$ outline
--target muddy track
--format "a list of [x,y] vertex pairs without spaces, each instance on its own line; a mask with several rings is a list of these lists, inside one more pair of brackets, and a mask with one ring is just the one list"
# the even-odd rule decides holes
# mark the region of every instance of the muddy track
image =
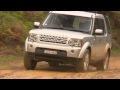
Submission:
[[0,79],[120,79],[120,58],[115,57],[111,57],[109,68],[109,70],[107,71],[96,71],[96,68],[94,67],[90,67],[90,70],[88,72],[82,73],[84,72],[76,73],[75,74],[74,67],[72,66],[64,65],[63,67],[62,65],[58,68],[52,68],[48,66],[48,63],[44,62],[42,62],[38,63],[36,69],[34,70],[25,70],[25,68],[24,68],[22,60],[18,60],[20,61],[16,63],[11,63],[4,67],[0,67]]

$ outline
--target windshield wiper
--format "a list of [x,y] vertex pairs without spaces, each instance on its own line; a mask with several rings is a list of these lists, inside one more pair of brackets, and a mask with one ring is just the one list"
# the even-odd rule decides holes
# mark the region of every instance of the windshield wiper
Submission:
[[65,29],[62,27],[43,27],[45,28],[56,29]]
[[65,29],[62,27],[50,27],[48,28],[57,29]]
[[90,33],[87,31],[79,30],[79,32]]
[[80,32],[89,33],[89,32],[81,30],[71,29],[71,31],[75,31]]

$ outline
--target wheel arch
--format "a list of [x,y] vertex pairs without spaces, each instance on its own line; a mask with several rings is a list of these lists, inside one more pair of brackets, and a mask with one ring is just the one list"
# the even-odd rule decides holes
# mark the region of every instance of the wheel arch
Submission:
[[91,55],[91,46],[90,42],[86,42],[83,46],[79,54],[78,58],[82,58],[84,54],[87,49],[90,51],[90,57]]
[[104,54],[105,56],[108,51],[109,53],[109,58],[111,54],[111,47],[109,43],[107,43],[105,49]]

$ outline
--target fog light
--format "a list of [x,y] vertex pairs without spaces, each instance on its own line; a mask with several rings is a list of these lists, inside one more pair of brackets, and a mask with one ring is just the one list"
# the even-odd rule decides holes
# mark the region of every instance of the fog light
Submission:
[[30,45],[31,49],[33,46],[31,43]]
[[74,50],[71,50],[72,53],[74,53]]

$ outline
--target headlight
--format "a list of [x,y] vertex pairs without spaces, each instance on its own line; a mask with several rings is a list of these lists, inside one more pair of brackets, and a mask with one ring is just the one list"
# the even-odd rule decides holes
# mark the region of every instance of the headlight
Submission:
[[29,34],[28,39],[28,41],[35,42],[36,42],[37,38],[37,34]]
[[82,40],[78,39],[71,38],[73,39],[70,39],[68,43],[70,46],[81,47],[82,45]]

